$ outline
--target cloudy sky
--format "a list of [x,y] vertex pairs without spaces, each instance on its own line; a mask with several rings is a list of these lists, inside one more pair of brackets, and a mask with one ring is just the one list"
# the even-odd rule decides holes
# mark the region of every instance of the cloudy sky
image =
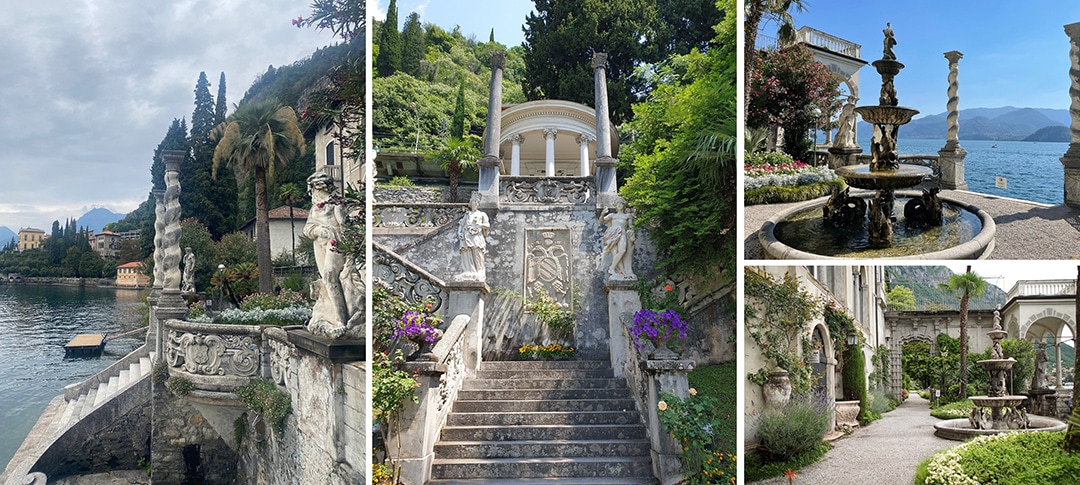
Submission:
[[[460,26],[462,34],[467,38],[473,36],[480,41],[486,42],[493,27],[496,41],[508,46],[520,45],[523,41],[522,26],[528,13],[533,10],[534,2],[529,0],[397,0],[399,30],[410,12],[418,13],[422,23],[433,23],[450,31],[456,26]],[[372,12],[373,16],[380,21],[384,20],[390,0],[378,0]]]
[[336,41],[330,32],[291,26],[290,19],[310,14],[307,0],[61,0],[45,2],[6,2],[0,28],[0,225],[16,230],[29,225],[47,230],[53,220],[77,217],[93,207],[104,207],[123,214],[135,208],[150,191],[149,170],[154,150],[174,118],[190,118],[193,109],[194,87],[200,71],[206,71],[216,97],[219,74],[225,71],[229,106],[239,101],[256,76],[271,66],[285,65],[310,55],[316,48]]

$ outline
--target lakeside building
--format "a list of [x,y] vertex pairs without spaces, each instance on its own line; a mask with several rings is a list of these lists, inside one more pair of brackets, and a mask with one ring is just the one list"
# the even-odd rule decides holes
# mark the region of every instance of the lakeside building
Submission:
[[18,235],[18,251],[22,252],[27,250],[38,249],[41,247],[46,236],[44,231],[40,229],[28,227],[29,228],[20,228]]
[[[294,248],[299,247],[301,238],[308,216],[308,211],[301,208],[293,207],[290,219],[290,206],[282,206],[268,211],[268,219],[270,238],[270,253],[274,258],[283,253],[291,254]],[[256,240],[255,219],[251,218],[240,230],[253,240]]]
[[122,238],[121,234],[109,231],[103,231],[97,234],[91,234],[89,238],[90,244],[93,250],[103,258],[116,258],[119,254]]
[[143,264],[137,261],[123,264],[117,267],[116,285],[119,287],[145,288],[150,286],[151,282],[150,277],[143,272]]

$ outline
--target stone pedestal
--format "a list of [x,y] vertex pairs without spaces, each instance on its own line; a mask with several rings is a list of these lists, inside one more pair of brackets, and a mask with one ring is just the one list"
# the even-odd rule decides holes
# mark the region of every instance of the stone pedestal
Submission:
[[185,318],[187,313],[187,306],[185,301],[178,290],[167,290],[162,290],[156,306],[151,307],[151,318],[148,333],[153,335],[153,342],[149,341],[154,363],[164,358],[165,342],[167,332],[164,327],[164,322],[171,319],[181,320]]
[[477,161],[479,171],[478,186],[478,190],[482,196],[480,207],[482,209],[498,209],[500,176],[503,166],[503,161],[496,156],[486,156]]
[[941,177],[941,185],[943,189],[962,190],[967,190],[967,186],[964,175],[964,162],[967,152],[957,143],[953,149],[948,146],[938,152]]
[[625,377],[624,368],[629,357],[625,353],[626,349],[630,348],[626,328],[632,325],[634,313],[641,308],[640,298],[634,287],[638,283],[636,279],[619,280],[615,279],[611,279],[604,285],[608,296],[608,312],[610,341],[609,345],[611,362],[615,377]]
[[462,338],[465,347],[463,352],[467,376],[474,377],[482,362],[482,343],[484,328],[484,301],[481,297],[491,291],[484,281],[454,281],[449,283],[445,287],[449,294],[446,313],[446,321],[452,321],[457,315],[468,315],[471,321]]
[[405,364],[405,370],[416,375],[418,386],[416,390],[417,402],[405,401],[403,409],[399,411],[401,416],[412,416],[411,420],[402,420],[398,425],[398,433],[390,435],[386,444],[388,449],[397,450],[398,443],[401,443],[400,454],[395,457],[395,462],[400,468],[400,477],[403,484],[422,484],[430,480],[431,468],[434,457],[433,447],[438,438],[439,432],[437,420],[437,402],[439,398],[440,379],[447,370],[445,365],[432,362],[410,362]]
[[[678,456],[682,451],[682,447],[663,426],[659,419],[659,410],[657,405],[651,405],[647,411],[654,475],[659,478],[661,485],[673,485],[682,482],[681,463]],[[694,367],[693,360],[647,360],[646,365],[646,372],[648,376],[648,403],[659,403],[661,393],[667,393],[684,399],[690,396],[687,375]]]
[[862,149],[857,145],[849,147],[831,147],[828,149],[829,155],[829,168],[834,169],[843,166],[855,165],[858,163],[856,158],[858,154],[862,153]]
[[[1064,201],[1067,206],[1080,208],[1080,155],[1076,156],[1067,155],[1060,159],[1064,166]],[[1070,147],[1070,152],[1074,150]]]

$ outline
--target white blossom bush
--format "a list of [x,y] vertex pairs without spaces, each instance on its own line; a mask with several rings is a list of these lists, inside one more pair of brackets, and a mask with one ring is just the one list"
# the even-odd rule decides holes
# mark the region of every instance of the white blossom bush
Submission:
[[927,471],[926,485],[981,485],[979,481],[965,474],[961,461],[965,449],[974,446],[979,446],[1011,436],[1016,433],[1004,433],[995,435],[980,436],[955,447],[937,453],[930,460]]
[[253,325],[297,325],[307,323],[311,316],[311,309],[299,305],[282,309],[257,309],[245,311],[238,309],[227,309],[213,319],[214,323]]
[[797,173],[781,174],[768,174],[760,176],[744,176],[744,190],[747,191],[769,186],[785,186],[806,185],[815,183],[832,181],[838,178],[834,171],[826,167],[809,167]]

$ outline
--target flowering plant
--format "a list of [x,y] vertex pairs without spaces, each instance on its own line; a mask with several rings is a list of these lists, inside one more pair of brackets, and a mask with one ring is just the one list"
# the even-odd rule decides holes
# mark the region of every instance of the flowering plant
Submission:
[[634,314],[634,324],[629,330],[634,339],[636,347],[640,349],[645,348],[643,340],[647,340],[653,343],[655,347],[660,348],[668,339],[675,337],[686,339],[687,324],[676,311],[669,309],[659,312],[651,310],[643,309]]
[[567,359],[573,357],[575,348],[558,344],[550,344],[545,346],[529,344],[524,344],[519,349],[519,358],[522,360],[529,360],[536,359],[543,360],[554,359],[552,360]]
[[394,336],[398,338],[404,338],[416,342],[421,341],[431,343],[435,342],[442,337],[442,331],[436,327],[443,322],[436,316],[414,311],[410,311],[403,314],[398,322],[398,326],[394,331]]

